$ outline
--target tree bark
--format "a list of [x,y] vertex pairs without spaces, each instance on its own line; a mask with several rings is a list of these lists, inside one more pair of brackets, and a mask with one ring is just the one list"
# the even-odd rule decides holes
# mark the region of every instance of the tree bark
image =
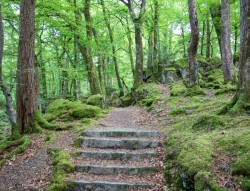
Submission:
[[207,36],[206,43],[206,59],[209,59],[211,54],[211,50],[210,52],[211,48],[211,33],[210,24],[209,15],[207,15],[207,19],[206,23],[207,21],[206,25],[207,23],[206,32],[207,30],[206,34]]
[[197,53],[199,38],[199,34],[198,21],[196,7],[196,0],[188,0],[189,12],[189,17],[191,29],[191,37],[190,46],[188,50],[188,60],[190,73],[189,75],[190,81],[190,85],[191,87],[198,84],[199,83],[198,74],[198,69],[196,57]]
[[37,106],[37,101],[36,94],[37,96],[36,87],[35,77],[34,56],[34,33],[35,33],[34,29],[35,7],[35,0],[21,0],[20,5],[20,32],[18,53],[17,76],[17,88],[16,92],[17,110],[17,126],[20,132],[22,133],[33,130],[34,117]]
[[212,2],[210,5],[210,13],[212,18],[213,24],[215,28],[216,33],[219,46],[220,51],[220,55],[222,51],[221,50],[221,27],[222,29],[221,24],[222,26],[221,21],[221,5],[218,0],[217,1],[219,2]]
[[222,30],[221,34],[221,44],[222,66],[224,78],[225,83],[229,81],[233,82],[234,80],[233,62],[231,50],[231,46],[230,37],[231,33],[230,14],[230,0],[222,0],[221,9]]
[[206,24],[205,20],[203,20],[202,25],[202,30],[201,43],[201,47],[200,52],[201,56],[203,56],[204,44],[205,32],[205,28]]
[[[87,46],[83,47],[81,44],[79,48],[81,51],[85,59],[86,68],[88,72],[88,80],[90,85],[90,89],[92,94],[102,94],[100,83],[100,82],[97,75],[95,66],[93,61],[92,50],[91,46]],[[86,34],[88,42],[89,44],[90,42],[91,44],[93,35],[92,34],[92,29],[91,25],[92,21],[90,13],[90,10],[91,0],[85,0],[85,4],[84,13],[86,24]]]
[[135,75],[133,88],[135,89],[140,86],[143,82],[143,51],[142,32],[142,28],[143,16],[145,12],[146,2],[146,0],[143,0],[141,1],[139,14],[140,15],[136,16],[136,12],[137,12],[134,7],[134,0],[128,0],[128,2],[123,1],[125,0],[119,0],[122,2],[128,7],[134,26],[135,34],[136,53],[136,58]]
[[240,10],[241,16],[241,34],[240,57],[239,78],[237,95],[238,99],[241,97],[243,102],[244,100],[246,107],[248,104],[248,110],[250,110],[250,50],[250,19],[249,21],[250,13],[250,5],[249,0],[241,0],[241,12]]
[[153,59],[154,69],[153,67],[154,77],[155,81],[157,81],[159,76],[159,65],[158,67],[159,61],[159,56],[158,58],[159,54],[159,28],[158,24],[159,20],[159,5],[158,0],[155,0],[154,3],[154,10],[155,8],[154,13],[154,44],[153,55]]
[[182,41],[183,51],[183,57],[186,58],[187,56],[186,51],[185,38],[185,33],[184,28],[182,25],[181,30]]
[[116,52],[114,42],[113,33],[111,28],[110,23],[107,17],[106,10],[106,8],[103,0],[101,0],[101,2],[103,13],[104,18],[106,26],[107,26],[110,40],[112,48],[112,57],[115,68],[115,71],[118,85],[120,93],[120,96],[123,96],[124,94],[123,86],[122,85],[120,76],[119,69],[117,61]]
[[148,49],[147,68],[148,70],[152,70],[153,64],[153,31],[151,27],[149,27],[149,31],[148,44]]

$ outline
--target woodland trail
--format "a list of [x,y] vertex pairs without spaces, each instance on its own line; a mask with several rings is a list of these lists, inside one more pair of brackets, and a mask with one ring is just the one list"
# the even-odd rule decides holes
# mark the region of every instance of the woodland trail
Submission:
[[[107,190],[111,191],[128,190],[153,190],[158,191],[163,190],[164,182],[165,146],[165,136],[162,132],[162,130],[157,121],[142,109],[135,107],[130,107],[126,108],[117,108],[110,111],[106,118],[100,119],[95,127],[89,128],[83,135],[82,147],[78,149],[71,147],[76,135],[73,131],[69,131],[57,132],[58,136],[55,142],[44,148],[39,149],[43,143],[44,135],[39,136],[39,140],[34,140],[31,149],[11,160],[0,170],[0,191],[18,191],[36,189],[43,190],[48,186],[51,173],[51,163],[50,159],[47,155],[47,148],[61,148],[72,154],[72,160],[76,166],[76,171],[68,176],[67,180],[77,183],[75,190]],[[74,156],[76,152],[81,154],[78,156]]]

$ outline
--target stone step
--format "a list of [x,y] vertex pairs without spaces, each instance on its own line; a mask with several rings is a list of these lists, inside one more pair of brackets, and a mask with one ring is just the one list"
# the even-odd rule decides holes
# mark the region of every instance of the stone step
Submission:
[[157,170],[155,166],[115,166],[94,165],[77,165],[76,167],[76,171],[78,172],[82,172],[99,175],[111,175],[120,174],[124,174],[132,176],[137,175],[142,175],[151,173],[155,173]]
[[90,148],[94,148],[113,149],[130,149],[134,150],[137,149],[156,148],[162,146],[162,142],[154,140],[138,139],[128,139],[124,138],[122,139],[114,139],[100,138],[96,138],[84,137],[82,143],[82,145]]
[[72,182],[74,185],[74,191],[126,191],[130,189],[137,188],[144,188],[149,189],[152,187],[148,184],[140,183],[129,183],[119,182],[101,181],[88,181],[81,179],[83,180],[79,180],[73,181]]
[[133,128],[95,128],[97,129],[93,128],[83,132],[83,134],[82,135],[90,137],[158,137],[162,135],[163,134],[162,132],[154,131],[139,131]]
[[112,151],[92,151],[90,152],[79,152],[79,156],[84,157],[92,158],[94,159],[109,160],[113,160],[130,161],[134,161],[139,160],[152,158],[156,158],[157,156],[156,152],[150,152],[150,151],[146,153],[142,152],[130,152]]

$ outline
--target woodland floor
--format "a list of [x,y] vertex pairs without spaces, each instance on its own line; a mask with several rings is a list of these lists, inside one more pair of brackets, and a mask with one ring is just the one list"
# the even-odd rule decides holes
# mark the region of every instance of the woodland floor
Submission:
[[[8,161],[6,163],[0,170],[0,191],[18,191],[29,190],[33,189],[44,190],[49,184],[50,177],[52,168],[51,161],[47,154],[48,148],[59,148],[69,152],[70,153],[74,153],[77,149],[71,146],[73,142],[76,137],[76,133],[72,130],[64,131],[56,132],[57,136],[56,140],[52,143],[44,147],[45,142],[44,140],[46,136],[45,134],[41,134],[36,136],[32,139],[32,144],[28,150],[22,154],[20,154]],[[137,107],[129,107],[127,108],[118,108],[111,110],[105,118],[98,120],[96,126],[111,127],[122,127],[124,128],[133,126],[135,128],[141,129],[160,130],[162,129],[158,122],[157,118],[152,117],[149,113]],[[165,151],[161,149],[162,157],[160,157],[157,166],[163,169],[153,177],[156,178],[149,177],[150,181],[155,182],[158,186],[153,190],[161,190],[164,185],[164,161]]]

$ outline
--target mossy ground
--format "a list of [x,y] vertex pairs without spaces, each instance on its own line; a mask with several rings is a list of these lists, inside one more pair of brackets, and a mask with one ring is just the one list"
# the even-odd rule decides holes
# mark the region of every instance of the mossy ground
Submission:
[[229,92],[220,94],[216,93],[219,90],[209,89],[201,89],[207,93],[206,95],[199,95],[195,94],[191,96],[184,96],[187,90],[182,81],[180,81],[170,86],[171,95],[165,98],[161,97],[157,94],[160,100],[161,104],[152,103],[151,108],[157,113],[166,112],[164,119],[167,123],[165,130],[169,136],[167,142],[166,180],[170,190],[182,190],[184,182],[187,186],[186,190],[195,190],[199,191],[208,189],[213,190],[224,190],[218,186],[219,182],[218,174],[214,173],[213,169],[215,168],[213,161],[217,158],[213,156],[219,148],[229,156],[231,156],[229,163],[231,175],[236,177],[240,183],[241,189],[245,191],[249,190],[250,172],[249,166],[250,162],[250,148],[249,144],[250,130],[250,119],[248,115],[239,115],[235,116],[229,115],[218,115],[218,111],[231,102],[233,93]]

